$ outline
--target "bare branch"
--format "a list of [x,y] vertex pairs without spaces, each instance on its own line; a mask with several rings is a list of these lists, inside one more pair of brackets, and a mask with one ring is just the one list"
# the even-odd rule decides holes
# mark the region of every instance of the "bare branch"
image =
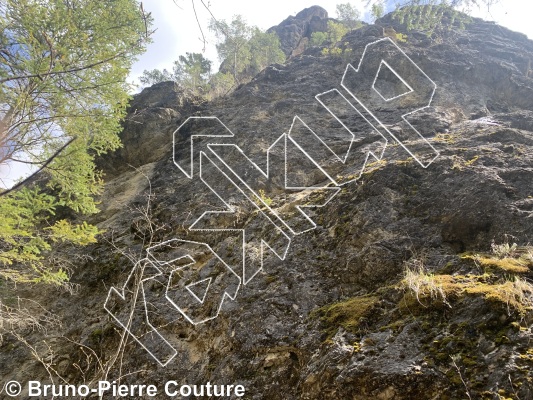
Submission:
[[197,24],[200,30],[201,36],[202,34],[203,47],[202,52],[205,52],[207,42],[200,23],[197,12],[195,6],[195,1],[193,0],[191,0],[192,5]]
[[22,186],[32,178],[35,176],[48,166],[65,148],[73,142],[76,138],[72,138],[58,149],[40,168],[25,179],[22,181],[18,183],[9,189],[0,193],[0,197],[8,194],[12,192]]

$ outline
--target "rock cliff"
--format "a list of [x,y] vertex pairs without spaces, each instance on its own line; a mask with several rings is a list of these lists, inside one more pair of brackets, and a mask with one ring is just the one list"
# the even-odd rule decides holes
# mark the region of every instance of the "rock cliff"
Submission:
[[[100,162],[108,179],[98,215],[92,220],[106,231],[98,244],[72,251],[74,295],[44,288],[22,294],[46,306],[44,330],[26,330],[18,338],[6,332],[1,343],[1,381],[39,379],[80,384],[102,379],[159,385],[173,379],[183,384],[242,384],[248,399],[533,399],[532,295],[528,281],[533,277],[530,244],[533,235],[533,82],[530,71],[533,43],[525,36],[477,18],[463,28],[447,30],[432,38],[385,19],[351,32],[343,39],[340,56],[324,56],[313,47],[283,65],[272,65],[228,96],[203,104],[185,101],[171,83],[150,87],[134,98],[123,134],[124,149]],[[305,33],[327,16],[316,6],[284,21],[285,51],[290,54]],[[109,288],[121,289],[127,282],[124,303]],[[177,295],[187,289],[193,298],[188,303]],[[137,342],[116,321],[126,321]],[[5,288],[4,299],[14,296],[14,288]],[[296,205],[313,207],[304,209],[308,218],[303,217]],[[202,293],[203,283],[214,291]],[[224,290],[229,294],[219,309]]]
[[289,57],[300,54],[304,50],[310,39],[313,32],[327,32],[328,13],[325,9],[319,6],[312,6],[301,11],[294,16],[290,16],[278,25],[270,28],[267,32],[275,32],[280,39],[281,47],[287,57]]

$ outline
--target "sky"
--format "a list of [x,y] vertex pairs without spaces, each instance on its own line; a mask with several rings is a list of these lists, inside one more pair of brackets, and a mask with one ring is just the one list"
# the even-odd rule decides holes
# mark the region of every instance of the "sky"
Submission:
[[[187,52],[202,52],[204,46],[201,38],[200,25],[208,42],[203,55],[213,61],[214,70],[218,69],[219,61],[216,54],[215,39],[208,29],[208,24],[211,16],[200,0],[148,0],[144,4],[144,8],[151,13],[154,19],[154,25],[157,29],[153,37],[153,43],[149,45],[147,52],[141,56],[134,66],[129,80],[135,83],[144,70],[159,69],[166,69],[171,70],[173,61]],[[232,16],[238,14],[242,15],[249,24],[257,26],[264,30],[278,24],[290,15],[294,15],[305,8],[315,5],[319,5],[327,10],[330,17],[336,17],[335,4],[349,2],[349,0],[280,0],[258,1],[230,0],[203,0],[209,7],[212,13],[217,19],[231,20]],[[524,11],[524,0],[501,0],[498,4],[492,6],[490,10],[473,8],[470,13],[481,18],[494,21],[513,30],[527,34],[529,38],[533,38],[533,26],[530,13]],[[364,12],[364,5],[368,0],[355,0],[350,3],[360,9],[362,16]],[[199,24],[196,19],[193,7],[193,1],[198,15]]]
[[[152,13],[156,30],[153,36],[153,42],[133,66],[129,79],[133,83],[137,83],[144,70],[159,69],[172,69],[173,61],[187,52],[203,52],[205,57],[213,61],[214,71],[218,70],[219,62],[216,52],[215,39],[208,29],[208,24],[211,17],[201,0],[143,0],[143,6],[146,11]],[[221,0],[203,0],[217,19],[231,20],[234,15],[242,15],[248,23],[264,30],[278,24],[290,15],[294,15],[305,8],[315,5],[319,5],[326,9],[330,17],[336,17],[335,4],[349,2],[349,0],[326,1],[314,0],[271,0],[267,1]],[[471,9],[471,15],[494,21],[513,30],[525,33],[529,38],[533,38],[533,27],[530,14],[524,10],[524,0],[502,0],[497,4],[492,6],[490,10],[484,9]],[[0,187],[10,187],[21,177],[31,173],[26,166],[12,164],[8,166],[0,166]],[[364,5],[367,0],[355,0],[350,2],[364,14]],[[207,40],[205,51],[201,35],[200,26]],[[197,22],[192,4],[195,5],[198,18]]]
[[[134,66],[131,75],[132,81],[137,79],[145,69],[150,70],[155,68],[171,70],[173,61],[187,52],[203,52],[203,43],[201,36],[200,25],[208,42],[203,56],[213,61],[214,70],[218,69],[219,62],[215,46],[216,42],[214,37],[208,29],[208,24],[211,16],[200,0],[194,0],[199,22],[196,20],[192,0],[151,0],[143,5],[146,11],[151,12],[154,19],[154,25],[157,29],[153,36],[153,42]],[[324,2],[320,4],[315,0],[299,0],[239,1],[216,0],[203,0],[217,19],[231,20],[234,15],[242,15],[249,24],[257,26],[263,30],[278,24],[290,15],[294,15],[305,8],[318,4],[327,10],[330,15],[335,15],[335,2]]]

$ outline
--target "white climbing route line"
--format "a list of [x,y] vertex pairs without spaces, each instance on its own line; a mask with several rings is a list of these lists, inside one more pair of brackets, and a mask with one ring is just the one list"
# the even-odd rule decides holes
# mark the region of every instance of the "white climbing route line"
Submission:
[[[340,83],[341,90],[334,88],[315,95],[316,100],[346,135],[331,137],[308,125],[303,117],[295,115],[287,133],[281,134],[267,150],[264,170],[252,161],[239,146],[231,142],[236,136],[217,116],[190,117],[177,128],[173,135],[173,161],[189,180],[198,180],[224,204],[225,210],[213,209],[202,214],[188,227],[188,231],[202,234],[223,233],[234,235],[242,248],[237,265],[230,265],[208,243],[175,238],[147,249],[147,257],[137,263],[120,290],[110,288],[104,307],[119,325],[125,330],[162,366],[166,366],[177,354],[176,348],[157,328],[157,320],[174,312],[174,321],[185,320],[194,326],[216,318],[227,301],[235,300],[240,286],[249,284],[263,268],[267,257],[272,256],[284,261],[290,248],[292,238],[316,228],[316,224],[306,209],[322,207],[329,203],[344,185],[359,179],[369,161],[382,160],[389,138],[403,147],[422,167],[427,168],[438,156],[438,152],[408,120],[411,115],[430,106],[437,85],[388,37],[367,44],[356,69],[348,63]],[[242,210],[235,205],[244,205],[249,214],[247,224],[264,228],[250,233],[245,228],[234,228]],[[281,191],[294,195],[282,208],[275,205],[267,194]],[[350,176],[339,176],[335,174],[340,166],[353,172]],[[183,147],[184,138],[189,149],[185,154],[178,153],[178,143]],[[398,116],[390,112],[395,109],[403,113]]]

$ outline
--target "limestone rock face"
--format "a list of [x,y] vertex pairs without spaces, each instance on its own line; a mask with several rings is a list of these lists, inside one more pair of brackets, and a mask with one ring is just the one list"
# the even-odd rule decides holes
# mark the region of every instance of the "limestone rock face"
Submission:
[[[27,329],[22,335],[33,350],[7,332],[0,343],[0,382],[51,379],[35,354],[69,383],[93,382],[104,376],[130,384],[156,384],[162,393],[165,382],[242,384],[249,399],[471,399],[532,398],[531,295],[527,281],[533,278],[530,244],[533,238],[533,81],[530,76],[533,42],[510,30],[476,19],[463,29],[450,30],[433,39],[382,18],[380,23],[349,32],[342,56],[325,57],[310,49],[283,65],[272,65],[230,95],[202,105],[182,99],[169,83],[150,87],[134,98],[123,132],[124,149],[100,162],[108,179],[98,215],[91,220],[106,231],[99,243],[72,251],[72,282],[78,286],[74,295],[49,289],[26,292],[60,320],[45,331]],[[173,357],[165,367],[156,362],[140,344],[128,337],[104,308],[111,287],[123,288],[135,266],[148,265],[146,259],[160,259],[160,271],[147,267],[142,273],[144,309],[137,302],[131,319],[139,339],[159,357]],[[242,242],[235,229],[246,230],[245,262],[260,271],[218,310],[219,301],[209,295],[200,307],[177,296],[179,282],[202,301],[201,287],[219,288],[225,281],[235,291],[235,276],[242,277]],[[289,55],[303,37],[328,16],[317,6],[283,21],[284,49]],[[284,190],[284,183],[341,189],[327,204],[305,210],[315,226],[298,217],[298,206],[323,203],[331,193],[326,188],[312,196],[302,189]],[[165,242],[179,238],[196,251],[194,268],[171,265],[182,253]],[[260,270],[261,240],[272,241],[274,249],[289,249],[279,258],[264,246],[265,257]],[[406,41],[397,41],[402,53],[383,35],[386,28],[406,35]],[[491,252],[491,244],[519,244],[503,258]],[[406,267],[415,272],[423,268],[426,275],[408,286],[403,279]],[[409,102],[419,93],[429,106],[413,113]],[[368,90],[357,94],[367,111],[346,90],[368,82]],[[369,159],[360,177],[361,157],[384,150],[382,160]],[[278,216],[300,234],[283,229],[291,243],[276,229]],[[368,59],[340,85],[349,62],[356,69],[363,54]],[[167,341],[160,341],[145,321],[146,315]],[[371,42],[383,47],[380,52],[364,51]],[[267,152],[271,175],[264,176],[253,165],[267,169]],[[291,138],[300,145],[278,151]],[[227,182],[232,172],[243,179],[232,185]],[[220,311],[217,318],[194,325],[197,321]],[[182,306],[180,312],[166,299],[166,294]],[[9,287],[2,295],[14,303]],[[116,305],[119,318],[129,314]],[[334,117],[316,98],[331,106]],[[186,176],[193,161],[193,179]],[[427,141],[411,133],[414,127]],[[261,195],[249,199],[250,189]],[[285,179],[285,153],[289,162]]]
[[138,167],[159,160],[167,151],[166,147],[172,139],[172,133],[175,129],[176,123],[185,115],[196,109],[195,103],[200,101],[196,99],[185,98],[182,93],[174,82],[169,81],[159,83],[145,89],[135,96],[129,107],[129,112],[123,124],[124,128],[121,137],[123,147],[111,154],[98,160],[98,166],[104,169],[109,178],[134,167]]
[[266,32],[275,32],[280,39],[281,47],[287,57],[293,56],[299,54],[303,48],[305,42],[309,40],[313,32],[325,32],[327,29],[328,14],[326,10],[319,6],[312,6],[301,11],[295,16],[290,16],[280,24],[271,28]]

